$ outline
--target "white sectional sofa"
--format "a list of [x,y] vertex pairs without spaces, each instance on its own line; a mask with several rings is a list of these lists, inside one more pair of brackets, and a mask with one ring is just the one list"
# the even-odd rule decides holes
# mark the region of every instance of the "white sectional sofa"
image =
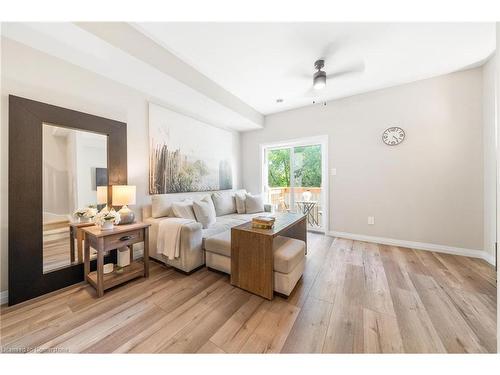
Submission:
[[[152,195],[152,204],[143,208],[143,221],[147,223],[151,224],[149,239],[150,256],[182,271],[188,273],[204,265],[205,261],[204,240],[210,237],[229,230],[232,227],[250,221],[252,217],[262,215],[262,213],[246,214],[238,214],[236,210],[236,202],[233,210],[224,207],[225,214],[216,217],[216,222],[204,230],[201,223],[195,222],[183,225],[180,233],[181,237],[180,242],[180,254],[179,258],[173,259],[167,259],[164,255],[157,252],[157,241],[159,225],[162,220],[168,220],[174,217],[172,210],[172,204],[177,201],[179,202],[187,199],[198,200],[208,195],[210,196],[214,193],[230,196],[233,200],[236,193],[247,193],[244,189],[240,190],[228,190],[213,192],[204,192]],[[272,207],[269,205],[264,205],[265,211],[270,212]]]

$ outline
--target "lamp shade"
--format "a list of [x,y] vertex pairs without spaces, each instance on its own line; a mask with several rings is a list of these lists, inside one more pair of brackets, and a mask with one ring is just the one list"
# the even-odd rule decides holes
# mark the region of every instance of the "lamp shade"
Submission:
[[132,205],[136,203],[136,186],[128,185],[112,185],[112,205],[115,206]]
[[97,186],[97,203],[98,205],[107,204],[108,187],[106,186]]

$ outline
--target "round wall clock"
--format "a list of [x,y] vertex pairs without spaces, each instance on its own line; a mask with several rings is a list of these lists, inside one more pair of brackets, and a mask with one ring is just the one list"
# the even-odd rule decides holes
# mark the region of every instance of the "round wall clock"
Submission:
[[385,144],[390,146],[394,146],[400,144],[405,138],[405,133],[403,129],[399,127],[390,127],[383,132],[382,139]]

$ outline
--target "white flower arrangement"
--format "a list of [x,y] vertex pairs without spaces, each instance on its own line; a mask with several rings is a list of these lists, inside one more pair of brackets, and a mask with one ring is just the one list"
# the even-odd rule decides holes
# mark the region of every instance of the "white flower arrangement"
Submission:
[[111,223],[115,225],[118,225],[120,221],[120,214],[113,209],[114,208],[109,209],[105,206],[100,212],[95,215],[93,220],[95,224],[102,227],[105,223]]
[[80,208],[76,210],[73,214],[73,216],[82,219],[91,219],[95,217],[98,212],[96,208],[92,206],[87,206],[89,207]]

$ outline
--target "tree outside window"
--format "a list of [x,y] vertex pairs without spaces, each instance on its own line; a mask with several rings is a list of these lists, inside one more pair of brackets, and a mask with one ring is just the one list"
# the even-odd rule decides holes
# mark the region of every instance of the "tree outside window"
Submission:
[[[321,145],[314,145],[312,146],[302,146],[293,148],[294,164],[294,185],[297,187],[321,187]],[[271,150],[268,153],[268,181],[269,187],[290,187],[291,153],[291,148]]]

